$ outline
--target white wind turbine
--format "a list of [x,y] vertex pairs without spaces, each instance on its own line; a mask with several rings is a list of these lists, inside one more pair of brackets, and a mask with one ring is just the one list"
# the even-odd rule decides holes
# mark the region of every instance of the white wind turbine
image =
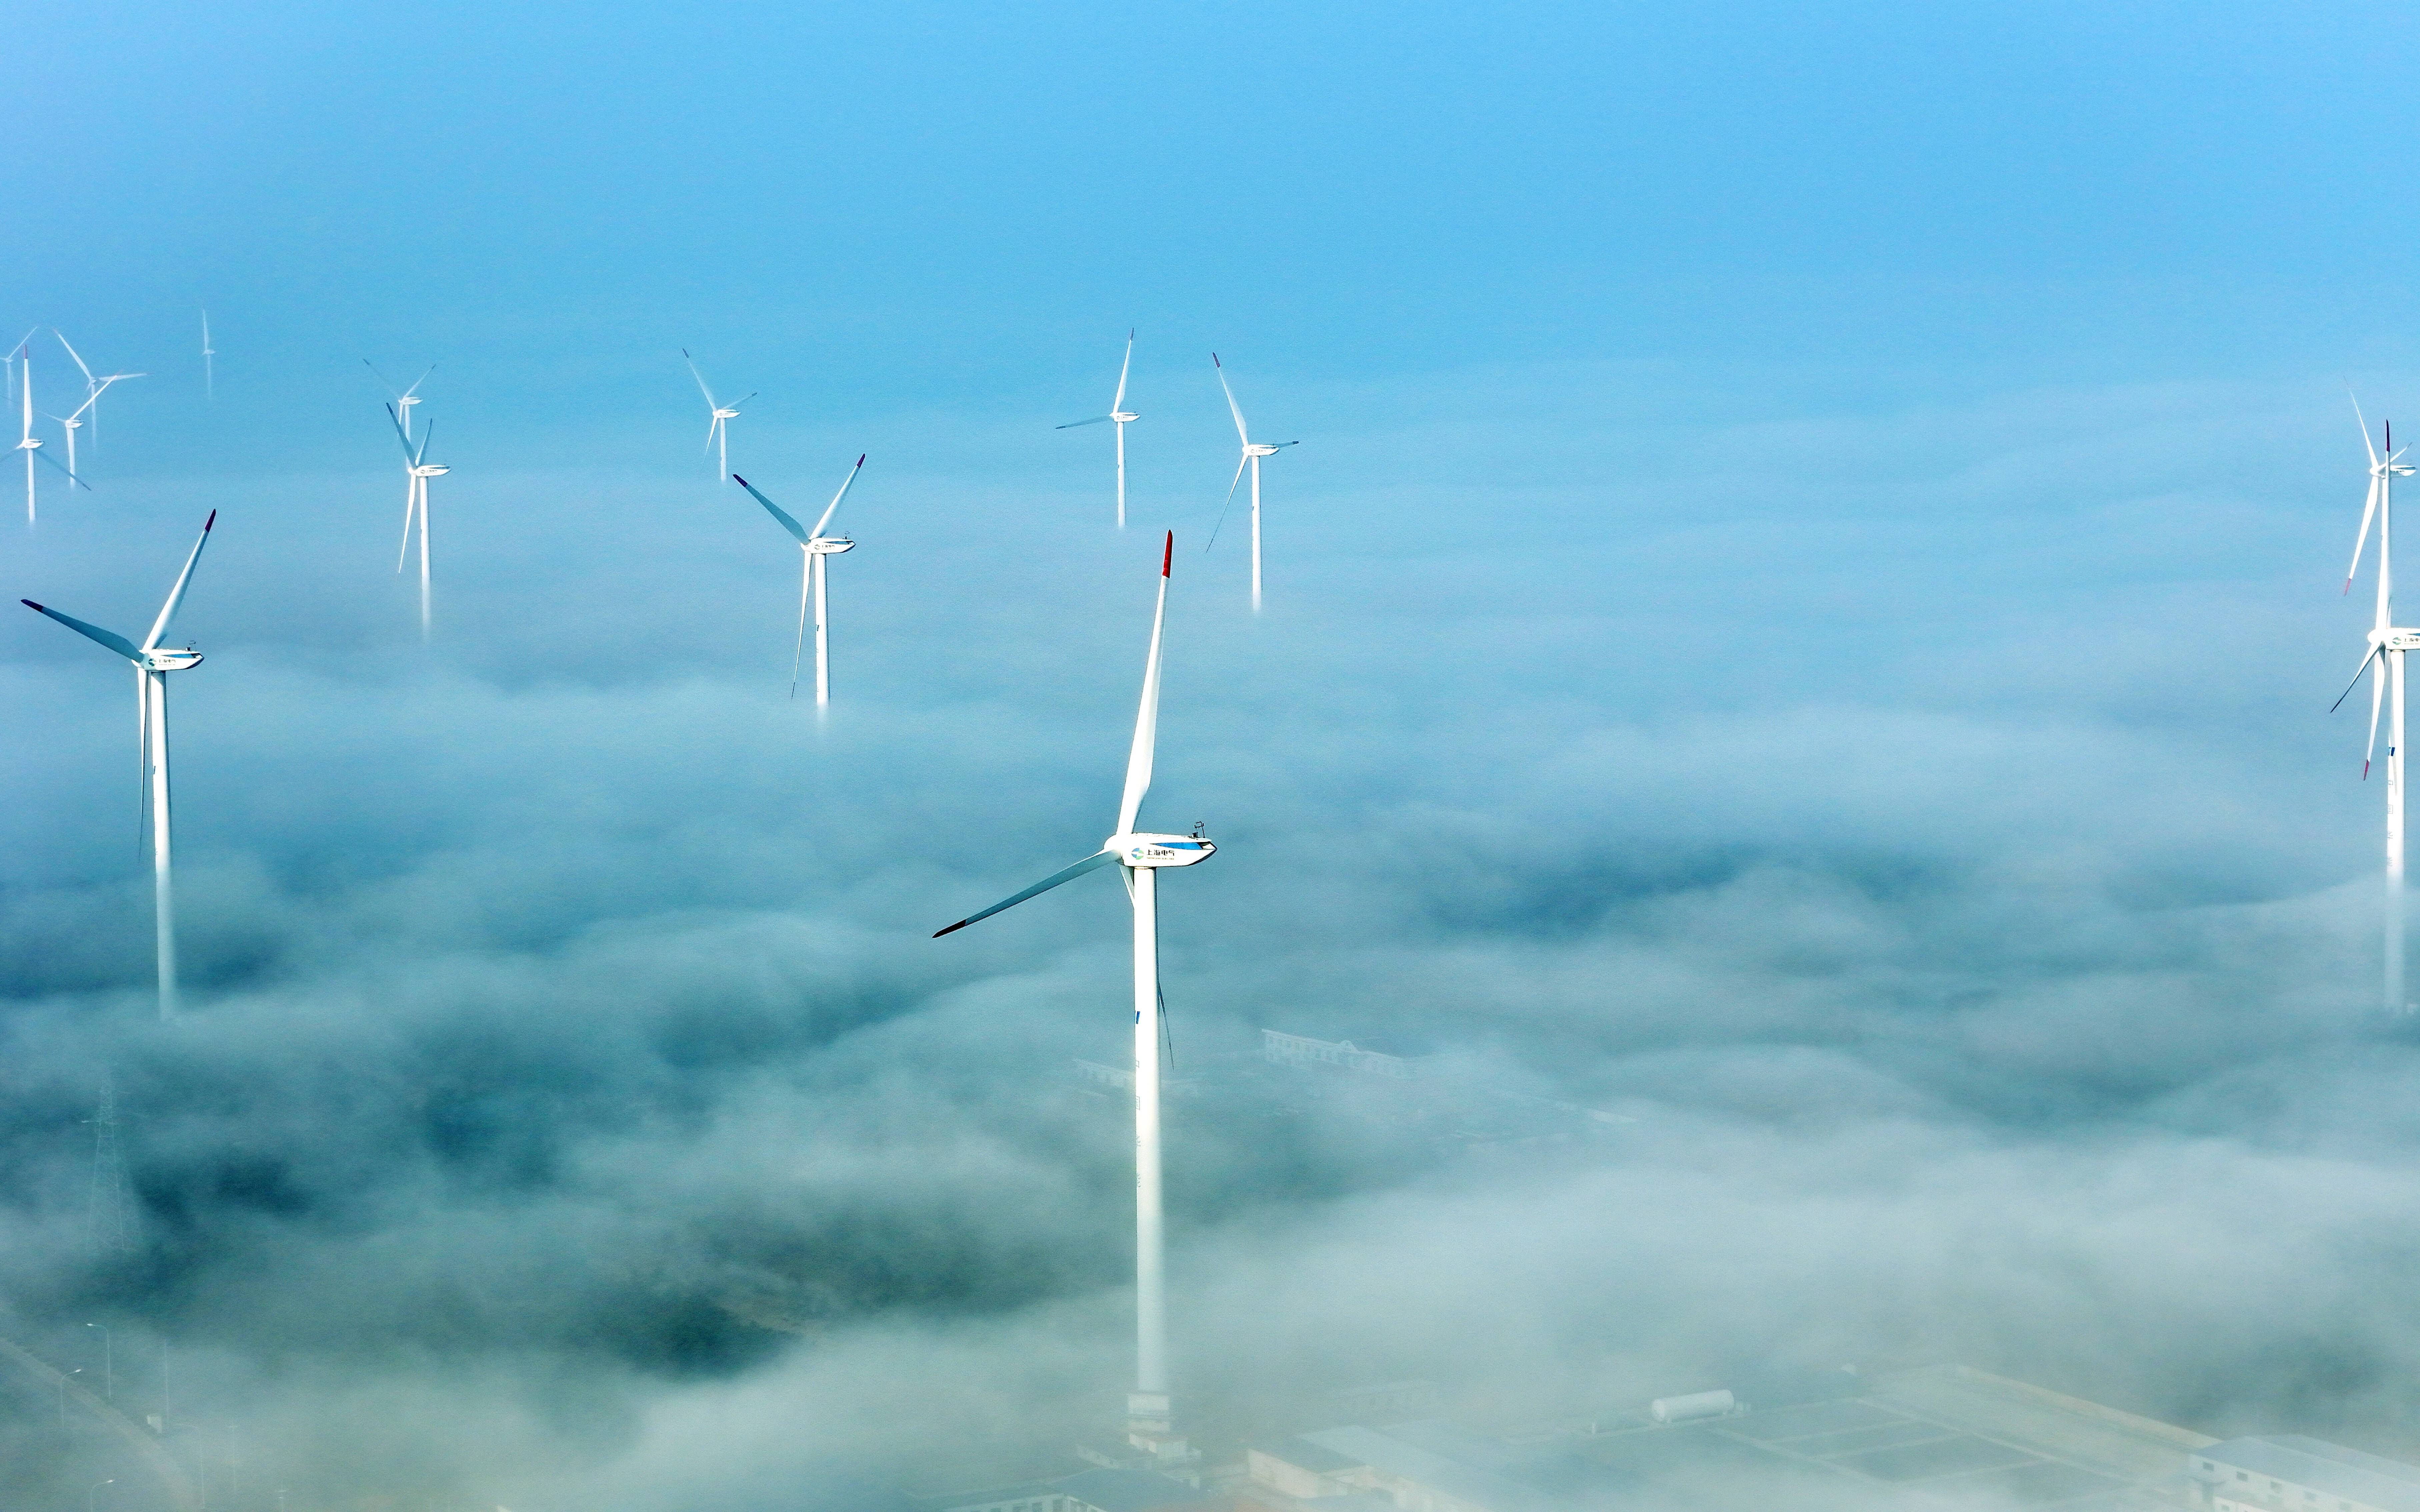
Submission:
[[428,480],[450,472],[448,465],[425,463],[425,456],[433,430],[433,423],[424,425],[417,448],[405,434],[403,424],[391,406],[388,412],[399,438],[406,459],[407,480],[407,503],[396,571],[400,576],[410,552],[415,517],[419,528],[420,625],[425,643],[430,633],[430,567],[428,532]]
[[2404,989],[2404,803],[2405,653],[2420,645],[2420,631],[2392,625],[2391,497],[2393,476],[2412,474],[2391,445],[2391,422],[2386,427],[2385,455],[2370,443],[2365,419],[2362,425],[2370,475],[2367,499],[2344,591],[2350,593],[2374,517],[2380,536],[2374,625],[2367,637],[2369,648],[2338,706],[2367,671],[2373,679],[2372,715],[2363,776],[2366,779],[2375,754],[2381,709],[2391,687],[2392,715],[2386,760],[2386,841],[2383,995],[2388,1012],[2400,1013],[2409,1010]]
[[1139,709],[1115,831],[1098,852],[1005,899],[937,933],[936,939],[1000,912],[1089,872],[1113,864],[1121,866],[1132,904],[1134,1018],[1133,1073],[1136,1140],[1137,1309],[1137,1377],[1128,1403],[1129,1441],[1167,1458],[1184,1454],[1184,1440],[1174,1432],[1168,1372],[1160,1124],[1160,1045],[1162,1007],[1158,980],[1156,871],[1196,864],[1215,854],[1216,846],[1198,833],[1185,836],[1135,831],[1134,825],[1152,777],[1161,665],[1161,638],[1173,532],[1167,539]]
[[214,399],[214,351],[212,347],[207,313],[205,308],[201,313],[202,339],[202,355],[205,362],[206,382],[206,399]]
[[394,409],[399,418],[398,424],[408,441],[411,434],[411,409],[424,401],[417,397],[417,390],[433,372],[433,363],[410,388],[399,391],[365,358],[365,364],[389,392],[394,400]]
[[29,528],[36,523],[36,486],[34,461],[37,456],[65,473],[72,483],[85,486],[70,470],[41,451],[43,442],[33,434],[34,405],[31,378],[30,350],[21,347],[19,362],[23,422],[22,438],[17,449],[25,453],[27,504]]
[[[85,378],[87,388],[87,400],[75,413],[81,416],[87,408],[91,412],[90,427],[94,432],[92,440],[97,450],[99,426],[98,402],[107,388],[115,382],[149,376],[146,373],[117,373],[96,377],[62,332],[54,328],[54,333]],[[70,471],[73,471],[73,447],[70,443]]]
[[[1214,351],[1214,364],[1238,431],[1241,452],[1238,468],[1226,500],[1229,505],[1248,466],[1251,476],[1250,511],[1251,605],[1256,613],[1261,606],[1262,590],[1261,549],[1261,460],[1274,455],[1282,447],[1299,444],[1293,441],[1279,443],[1257,443],[1249,438],[1246,423],[1223,373],[1223,365]],[[1214,526],[1210,544],[1215,544],[1218,527]],[[1221,524],[1227,505],[1222,503]]]
[[186,593],[196,563],[216,518],[213,509],[145,640],[138,647],[120,636],[25,599],[26,606],[97,642],[132,662],[137,678],[139,736],[145,782],[142,802],[148,802],[153,856],[159,1014],[164,1020],[177,1012],[177,968],[171,875],[172,820],[165,674],[197,666],[204,658],[190,648],[164,647],[162,642]]
[[1109,412],[1055,427],[1059,429],[1077,428],[1105,422],[1115,423],[1116,429],[1117,524],[1122,531],[1125,523],[1125,463],[1123,436],[1125,425],[1140,418],[1138,414],[1125,410],[1124,405],[1135,332],[1131,329],[1116,391]]
[[726,408],[716,398],[685,347],[682,353],[709,406],[710,419],[706,450],[719,450],[719,476],[730,476],[727,456],[727,422],[738,416],[739,408],[755,395],[754,391]]
[[865,458],[861,454],[812,532],[803,529],[797,520],[740,477],[734,477],[803,548],[802,583],[798,646],[795,650],[791,696],[795,698],[802,656],[809,604],[812,597],[817,654],[815,672],[816,703],[820,711],[829,704],[830,687],[828,643],[827,558],[852,549],[855,542],[845,536],[827,536],[823,532],[862,468]]

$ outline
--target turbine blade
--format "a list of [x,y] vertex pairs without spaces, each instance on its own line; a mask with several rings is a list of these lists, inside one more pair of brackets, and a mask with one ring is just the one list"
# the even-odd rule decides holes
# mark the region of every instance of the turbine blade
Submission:
[[30,449],[35,456],[62,472],[76,486],[91,491],[90,486],[65,465],[50,455],[47,452],[37,449]]
[[2366,419],[2355,396],[2348,385],[2348,394],[2356,411],[2356,417],[2361,428],[2366,449],[2368,453],[2370,461],[2373,467],[2377,465],[2378,455],[2367,432]]
[[85,377],[89,385],[95,381],[89,369],[61,332],[54,328],[54,333]]
[[386,388],[394,398],[399,402],[403,395],[401,392],[396,390],[390,379],[368,360],[364,358],[365,366],[371,371],[381,386]]
[[163,605],[143,646],[147,651],[158,646],[187,591],[197,562],[215,521],[215,509],[209,516],[193,549]]
[[386,409],[409,467],[418,466],[418,459],[411,441],[405,432],[395,406],[389,405]]
[[811,551],[802,550],[802,580],[797,640],[794,649],[793,675],[789,696],[795,700],[802,664],[803,641],[815,559]]
[[2381,707],[2387,676],[2387,666],[2382,652],[2374,652],[2375,672],[2373,680],[2373,703],[2368,742],[2366,751],[2363,776],[2366,781],[2374,755]]
[[1109,421],[1113,417],[1110,415],[1105,414],[1053,427],[1059,429],[1077,428]]
[[1121,370],[1121,375],[1112,405],[1112,412],[1122,410],[1124,407],[1124,397],[1126,390],[1135,333],[1130,330],[1129,338]]
[[749,394],[726,407],[735,412],[754,397],[758,396],[758,392],[752,391]]
[[70,617],[30,600],[20,600],[28,608],[65,625],[139,665],[142,653],[131,642],[115,633]]
[[1242,443],[1248,447],[1250,443],[1245,422],[1223,373],[1223,367],[1214,351],[1214,365],[1230,408]]
[[710,409],[721,408],[715,398],[709,387],[688,352],[684,347],[683,354],[702,393],[709,404]]
[[413,454],[412,464],[416,469],[421,465],[433,437],[433,419],[425,419],[422,425],[422,431],[416,450]]
[[846,495],[862,468],[866,456],[861,454],[818,522],[813,534],[820,538],[829,522]]
[[2331,706],[2330,713],[2334,713],[2341,704],[2380,655],[2380,649],[2374,644],[2369,653],[2366,656],[2347,687]]
[[2366,547],[2366,541],[2376,511],[2381,481],[2374,471],[2370,481],[2363,517],[2354,552],[2349,567],[2343,594],[2347,595],[2357,573],[2358,565]]
[[938,938],[990,917],[1072,879],[1117,860],[1115,853],[1104,850],[1070,866],[991,906],[971,915],[937,932],[933,937]]
[[743,478],[734,473],[733,479],[751,494],[786,531],[803,546],[809,542],[811,536],[797,520],[757,490]]
[[415,394],[418,389],[433,372],[435,363],[431,363],[420,378],[408,389],[403,392],[403,397],[410,397]]
[[1172,556],[1172,530],[1164,544],[1163,565],[1136,726],[1122,800],[1117,834],[1131,832],[1141,802],[1150,785],[1153,773],[1161,662],[1161,647],[1166,594]]
[[1214,546],[1245,471],[1249,462],[1249,456],[1247,453],[1239,461],[1237,470],[1212,532],[1205,542],[1204,554]]

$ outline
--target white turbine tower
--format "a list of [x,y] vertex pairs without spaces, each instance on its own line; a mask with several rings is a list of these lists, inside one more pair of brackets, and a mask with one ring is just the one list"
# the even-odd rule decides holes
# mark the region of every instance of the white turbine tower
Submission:
[[827,558],[852,549],[854,542],[846,536],[827,536],[823,532],[862,468],[865,458],[861,454],[812,532],[803,529],[797,520],[740,477],[734,477],[803,548],[802,583],[798,646],[795,650],[791,696],[795,698],[802,656],[809,605],[812,598],[817,654],[815,672],[816,703],[820,712],[830,702],[827,583]]
[[709,428],[705,450],[719,451],[719,477],[730,475],[727,457],[727,422],[737,417],[741,406],[756,395],[754,391],[726,408],[717,399],[685,347],[682,353],[709,406],[710,415]]
[[1217,847],[1200,836],[1136,832],[1134,823],[1152,777],[1161,664],[1161,639],[1173,533],[1167,538],[1139,710],[1115,831],[1099,851],[1003,901],[937,932],[936,939],[991,916],[1093,870],[1113,864],[1122,867],[1132,904],[1134,1020],[1133,1062],[1136,1167],[1137,1277],[1137,1383],[1127,1401],[1129,1441],[1166,1458],[1184,1456],[1185,1442],[1174,1430],[1168,1367],[1161,1162],[1160,1088],[1161,1002],[1158,980],[1156,884],[1156,870],[1192,865],[1210,857]]
[[[79,408],[75,414],[81,415],[87,409],[91,410],[90,427],[93,432],[92,440],[97,450],[99,428],[98,402],[107,388],[116,382],[149,376],[146,373],[116,373],[96,377],[62,332],[54,328],[54,333],[85,378],[87,388],[87,398],[85,405]],[[70,471],[74,471],[72,450],[70,445]]]
[[2374,623],[2367,638],[2369,648],[2338,706],[2366,671],[2373,678],[2372,715],[2363,776],[2366,779],[2375,756],[2380,715],[2391,687],[2392,715],[2386,759],[2386,835],[2383,1001],[2389,1013],[2409,1011],[2404,984],[2404,808],[2405,653],[2420,645],[2420,631],[2392,625],[2391,496],[2393,476],[2412,474],[2391,445],[2391,422],[2385,428],[2387,452],[2382,455],[2370,442],[2365,419],[2362,431],[2369,460],[2370,482],[2363,518],[2344,591],[2350,593],[2374,517],[2380,536]]
[[[1299,444],[1292,441],[1280,443],[1259,443],[1252,440],[1216,352],[1212,353],[1215,366],[1238,432],[1241,453],[1238,468],[1220,515],[1220,523],[1248,466],[1251,476],[1250,511],[1250,565],[1251,605],[1256,613],[1261,607],[1262,590],[1261,551],[1261,460],[1274,455],[1282,447]],[[1214,526],[1210,544],[1215,544],[1218,528]]]
[[403,449],[407,473],[407,503],[396,571],[400,576],[411,549],[415,517],[419,528],[420,623],[424,643],[430,634],[430,568],[428,529],[428,480],[450,472],[449,466],[424,462],[434,424],[424,424],[417,448],[404,433],[403,423],[391,406],[388,410]]
[[1117,524],[1122,531],[1125,524],[1125,461],[1124,448],[1124,426],[1140,417],[1125,409],[1124,405],[1135,332],[1131,329],[1118,384],[1109,412],[1055,427],[1059,429],[1077,428],[1104,422],[1114,423],[1116,429]]
[[201,354],[205,362],[206,386],[206,399],[214,399],[214,351],[212,347],[207,313],[205,308],[201,313],[202,341]]
[[365,364],[390,393],[394,401],[394,409],[399,418],[398,424],[408,441],[411,430],[411,409],[424,401],[417,397],[417,390],[433,372],[433,363],[410,388],[399,391],[365,358]]
[[31,378],[30,350],[21,347],[19,363],[23,424],[22,438],[16,448],[25,453],[27,505],[29,530],[36,522],[36,486],[34,462],[37,456],[65,473],[72,483],[81,484],[70,469],[41,451],[43,442],[33,434],[34,403]]
[[161,644],[186,593],[196,563],[216,518],[212,510],[145,640],[138,647],[118,635],[25,599],[26,606],[97,642],[132,662],[137,678],[138,727],[145,783],[142,801],[148,804],[153,856],[159,1014],[164,1020],[177,1012],[177,968],[171,875],[171,810],[166,673],[193,668],[204,658],[189,647],[173,649]]

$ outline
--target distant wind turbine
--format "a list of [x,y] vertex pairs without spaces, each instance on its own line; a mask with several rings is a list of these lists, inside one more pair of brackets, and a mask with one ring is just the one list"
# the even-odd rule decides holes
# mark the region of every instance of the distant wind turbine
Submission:
[[819,710],[828,705],[830,693],[826,558],[853,549],[853,541],[845,536],[826,536],[823,532],[862,468],[865,457],[861,455],[812,532],[803,529],[797,520],[740,477],[734,477],[802,548],[803,563],[798,646],[795,650],[791,697],[797,692],[810,598],[812,598],[817,654],[815,672],[815,701]]
[[207,309],[201,311],[202,339],[202,355],[205,362],[206,384],[206,398],[214,399],[214,352],[211,343]]
[[26,355],[32,337],[39,332],[39,326],[30,329],[24,337],[6,355],[6,366],[8,401],[13,404],[17,401],[19,380],[18,364]]
[[1161,1023],[1156,891],[1156,870],[1198,864],[1215,853],[1216,846],[1202,836],[1136,832],[1134,825],[1153,773],[1161,662],[1161,639],[1173,532],[1167,537],[1139,709],[1115,831],[1099,851],[993,905],[937,932],[937,938],[990,917],[1086,872],[1114,864],[1123,868],[1133,913],[1134,1067],[1138,1315],[1136,1390],[1128,1397],[1129,1441],[1160,1452],[1181,1452],[1183,1440],[1174,1435],[1168,1373],[1160,1122],[1160,1060]]
[[[1262,597],[1261,542],[1261,460],[1275,455],[1281,447],[1298,444],[1293,441],[1279,443],[1258,443],[1249,438],[1246,423],[1224,375],[1223,365],[1213,352],[1214,365],[1238,431],[1241,452],[1238,468],[1220,515],[1220,523],[1248,466],[1251,476],[1250,509],[1250,564],[1251,604],[1255,613],[1260,609]],[[1218,532],[1215,525],[1210,544],[1214,544]]]
[[2390,423],[2385,428],[2385,455],[2371,444],[2365,419],[2361,426],[2369,460],[2370,480],[2365,512],[2346,583],[2347,594],[2357,572],[2373,517],[2380,537],[2374,624],[2367,637],[2368,650],[2350,685],[2336,702],[2338,707],[2366,671],[2373,677],[2372,714],[2363,776],[2366,779],[2376,752],[2381,710],[2391,686],[2392,717],[2386,753],[2386,836],[2383,1001],[2389,1013],[2403,1013],[2411,1009],[2404,989],[2404,816],[2405,654],[2420,644],[2420,630],[2392,625],[2391,508],[2392,478],[2413,471],[2392,446]]
[[120,636],[26,599],[25,605],[131,661],[137,678],[139,736],[145,782],[142,802],[148,802],[153,856],[159,1015],[163,1019],[174,1017],[178,1004],[176,945],[171,878],[172,820],[165,674],[197,666],[204,658],[190,647],[173,648],[161,644],[189,586],[196,563],[216,518],[212,511],[147,638],[139,647]]
[[1114,423],[1116,429],[1117,524],[1122,531],[1125,524],[1125,464],[1123,435],[1125,424],[1139,419],[1140,415],[1125,410],[1124,403],[1134,341],[1134,332],[1131,329],[1116,391],[1109,412],[1055,427],[1059,429],[1077,428],[1105,422]]
[[425,643],[430,633],[430,567],[428,528],[428,480],[450,472],[448,465],[425,463],[425,456],[433,430],[433,423],[424,425],[417,447],[405,434],[403,423],[392,407],[387,409],[403,448],[407,471],[407,503],[396,571],[400,576],[410,552],[415,517],[419,527],[420,624]]
[[[83,374],[87,385],[87,400],[76,412],[80,416],[86,409],[91,411],[90,427],[93,432],[92,440],[97,451],[99,432],[99,417],[98,403],[104,391],[115,382],[146,377],[147,373],[116,373],[96,377],[62,332],[54,328],[54,333]],[[72,445],[70,447],[70,470],[73,471]]]
[[70,470],[41,451],[43,442],[33,434],[34,402],[32,389],[29,349],[21,348],[19,366],[20,370],[23,423],[22,438],[17,449],[25,452],[28,519],[29,529],[36,523],[36,486],[34,461],[37,456],[67,475],[72,483],[88,487]]
[[737,417],[741,406],[755,395],[754,391],[726,408],[717,399],[687,350],[683,349],[684,358],[709,406],[710,419],[706,450],[719,450],[719,476],[730,476],[727,456],[727,422]]
[[433,372],[433,363],[410,388],[398,391],[365,357],[365,364],[389,392],[394,400],[394,409],[399,418],[398,423],[405,437],[409,440],[411,428],[411,409],[423,402],[416,394],[418,389]]

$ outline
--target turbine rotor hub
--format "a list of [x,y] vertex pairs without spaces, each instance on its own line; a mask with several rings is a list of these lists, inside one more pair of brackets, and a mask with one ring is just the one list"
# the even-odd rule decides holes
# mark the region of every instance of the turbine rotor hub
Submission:
[[1213,842],[1200,836],[1133,832],[1109,837],[1104,843],[1104,849],[1116,856],[1121,865],[1133,869],[1156,869],[1189,866],[1208,858],[1218,849]]

